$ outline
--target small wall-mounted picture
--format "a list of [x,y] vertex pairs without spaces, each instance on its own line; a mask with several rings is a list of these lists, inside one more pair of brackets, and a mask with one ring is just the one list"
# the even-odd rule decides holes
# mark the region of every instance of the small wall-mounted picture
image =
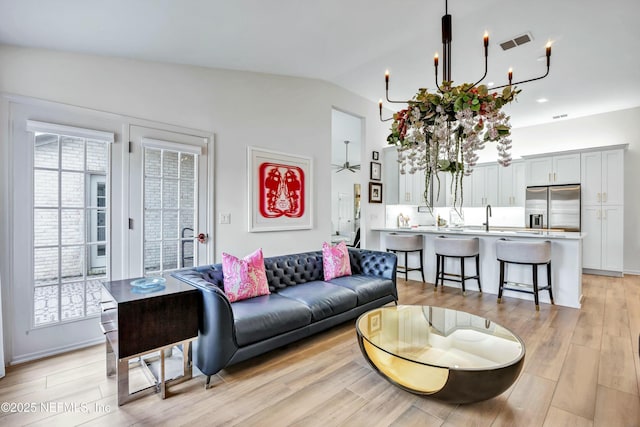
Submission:
[[372,160],[376,161],[379,160],[379,152],[377,151],[372,151]]
[[381,167],[382,167],[381,163],[375,162],[371,162],[370,165],[370,179],[376,181],[380,181],[381,179]]
[[382,203],[382,183],[378,183],[370,182],[369,185],[369,203]]

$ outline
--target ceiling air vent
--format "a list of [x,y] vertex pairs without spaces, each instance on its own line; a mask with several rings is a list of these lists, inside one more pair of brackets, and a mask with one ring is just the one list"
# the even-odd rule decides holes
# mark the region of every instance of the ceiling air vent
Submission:
[[531,33],[527,33],[517,36],[512,39],[499,43],[503,50],[507,50],[521,45],[529,42],[533,40]]

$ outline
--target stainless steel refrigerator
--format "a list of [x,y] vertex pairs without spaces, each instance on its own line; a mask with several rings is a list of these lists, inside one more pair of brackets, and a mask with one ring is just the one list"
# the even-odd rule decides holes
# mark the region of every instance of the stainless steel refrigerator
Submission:
[[567,231],[580,231],[581,224],[580,219],[581,215],[580,184],[573,184],[571,185],[545,186],[539,186],[527,187],[526,193],[525,212],[525,225],[532,228],[557,229],[561,229]]

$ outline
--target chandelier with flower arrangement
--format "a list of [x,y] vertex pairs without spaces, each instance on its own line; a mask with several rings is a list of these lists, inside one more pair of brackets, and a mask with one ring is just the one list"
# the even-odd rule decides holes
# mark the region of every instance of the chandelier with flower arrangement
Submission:
[[477,151],[483,149],[487,141],[495,142],[498,153],[498,164],[508,166],[511,162],[511,128],[509,117],[501,109],[513,101],[520,91],[515,85],[542,79],[550,73],[551,43],[546,44],[546,73],[541,76],[513,83],[512,69],[508,70],[508,84],[490,88],[481,83],[487,75],[489,37],[486,31],[483,39],[485,66],[484,75],[476,82],[454,86],[451,77],[451,47],[452,33],[451,16],[448,12],[448,0],[445,0],[445,14],[442,18],[442,33],[443,53],[442,82],[438,83],[439,55],[435,54],[434,59],[436,91],[431,93],[421,87],[412,99],[405,101],[398,101],[389,99],[389,72],[385,72],[385,95],[387,102],[407,104],[407,107],[395,113],[392,118],[382,119],[383,100],[379,101],[380,121],[393,121],[390,134],[387,139],[388,144],[398,146],[398,160],[402,174],[425,170],[425,186],[424,201],[430,209],[432,204],[428,197],[431,181],[435,178],[437,185],[433,192],[438,197],[440,190],[440,182],[437,172],[444,171],[452,173],[451,188],[455,209],[459,211],[463,204],[462,177],[471,174],[478,159]]

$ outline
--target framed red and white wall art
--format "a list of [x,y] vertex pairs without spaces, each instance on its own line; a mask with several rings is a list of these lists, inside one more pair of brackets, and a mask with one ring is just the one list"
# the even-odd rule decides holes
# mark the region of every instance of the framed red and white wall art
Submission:
[[249,232],[307,229],[312,228],[312,159],[308,157],[284,153],[253,147],[248,147],[249,193]]

